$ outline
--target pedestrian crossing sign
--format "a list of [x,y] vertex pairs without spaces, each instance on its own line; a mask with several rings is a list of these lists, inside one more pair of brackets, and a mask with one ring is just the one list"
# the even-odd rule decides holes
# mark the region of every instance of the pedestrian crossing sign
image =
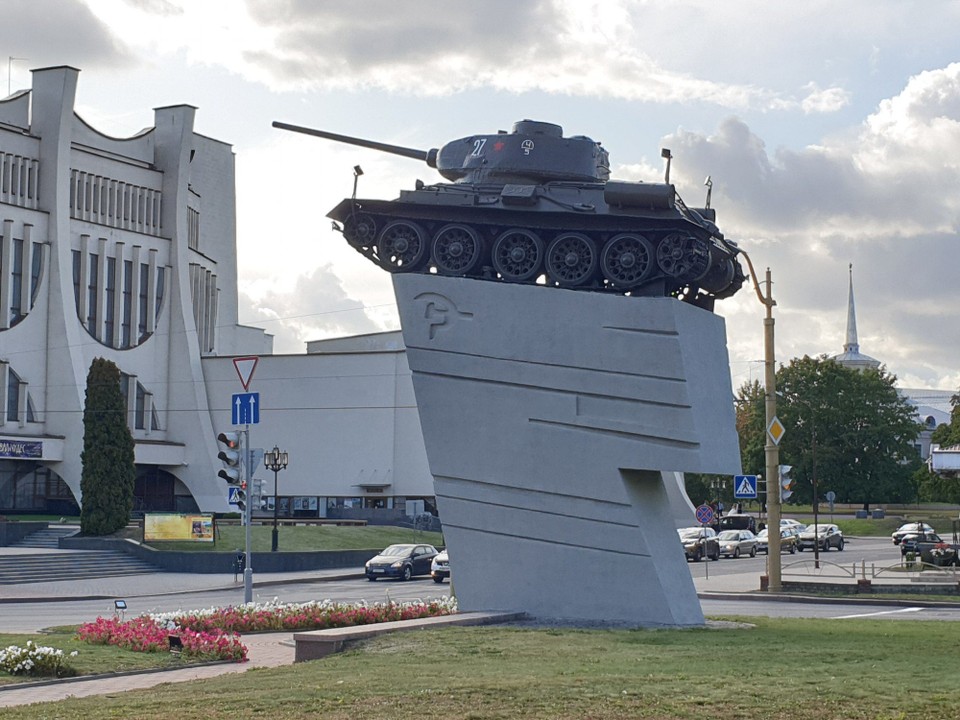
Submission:
[[738,475],[734,477],[734,498],[754,499],[757,498],[757,475]]

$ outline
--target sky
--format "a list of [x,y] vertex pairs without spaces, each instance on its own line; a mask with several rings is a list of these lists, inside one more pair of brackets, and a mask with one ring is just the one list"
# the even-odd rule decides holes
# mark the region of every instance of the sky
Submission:
[[[273,334],[275,353],[302,353],[308,340],[399,328],[389,275],[353,251],[331,227],[326,212],[352,193],[354,165],[362,165],[358,197],[392,199],[420,179],[429,184],[443,179],[424,163],[274,129],[274,120],[425,150],[457,138],[507,129],[524,117],[560,124],[566,135],[588,135],[609,150],[613,179],[663,181],[662,147],[672,150],[671,180],[688,205],[702,205],[710,175],[718,226],[750,256],[760,276],[771,268],[778,361],[843,352],[850,264],[853,268],[860,350],[882,362],[904,388],[960,389],[960,47],[960,1],[888,0],[781,2],[777,0],[483,0],[5,0],[0,47],[6,50],[8,90],[30,87],[30,69],[68,64],[81,70],[75,110],[91,126],[113,137],[128,137],[153,124],[153,108],[183,103],[197,106],[196,131],[231,144],[236,154],[240,320]],[[726,321],[733,387],[763,378],[763,307],[750,287],[715,307]]]

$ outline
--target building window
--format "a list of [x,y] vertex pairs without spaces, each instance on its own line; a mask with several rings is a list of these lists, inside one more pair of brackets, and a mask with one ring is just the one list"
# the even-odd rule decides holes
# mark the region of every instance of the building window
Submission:
[[158,276],[157,274],[156,305],[156,311],[155,320],[159,321],[164,295],[165,271],[165,267],[157,267]]
[[75,298],[75,304],[78,309],[80,306],[80,288],[81,266],[81,254],[79,250],[72,250],[73,260],[73,279]]
[[116,259],[109,256],[106,260],[105,295],[104,316],[104,331],[105,335],[104,340],[106,344],[112,345],[114,336],[115,312],[114,306],[116,289],[115,284]]
[[33,243],[32,253],[31,276],[31,290],[30,294],[31,302],[31,307],[36,301],[40,286],[40,280],[42,272],[43,260],[43,254],[44,246],[39,243]]
[[15,323],[22,319],[24,311],[21,303],[23,276],[23,240],[19,239],[13,238],[12,247],[11,290],[10,319],[11,324]]
[[13,370],[8,367],[7,372],[7,398],[6,417],[7,421],[15,422],[19,420],[19,404],[21,380]]
[[123,291],[121,337],[120,347],[127,348],[131,345],[132,282],[133,278],[133,262],[126,259],[123,263],[124,270],[123,279]]
[[99,255],[91,253],[89,256],[89,277],[88,288],[87,329],[90,334],[97,338],[97,300],[99,289],[98,275],[99,263]]
[[138,316],[138,344],[147,338],[147,324],[148,302],[149,278],[149,265],[145,264],[140,264],[140,278],[139,293]]
[[138,382],[136,386],[135,411],[134,424],[136,429],[145,429],[145,412],[146,402],[145,404],[146,392],[142,385]]

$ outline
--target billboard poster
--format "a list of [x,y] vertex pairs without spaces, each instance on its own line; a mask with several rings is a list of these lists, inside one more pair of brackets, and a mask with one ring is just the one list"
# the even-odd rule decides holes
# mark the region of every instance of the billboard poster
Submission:
[[147,513],[144,517],[144,542],[155,541],[183,541],[214,542],[213,516],[196,514],[160,513]]

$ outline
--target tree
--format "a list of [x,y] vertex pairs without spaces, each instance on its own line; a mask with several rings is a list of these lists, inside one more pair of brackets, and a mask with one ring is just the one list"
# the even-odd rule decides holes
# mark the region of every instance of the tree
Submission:
[[[816,476],[819,499],[828,491],[835,491],[838,502],[859,503],[868,508],[870,503],[907,501],[915,497],[915,485],[911,478],[920,463],[913,442],[921,431],[912,407],[895,389],[895,378],[882,369],[861,372],[847,368],[824,356],[813,358],[804,356],[777,370],[777,415],[786,430],[780,445],[781,463],[794,466],[794,500],[802,503],[813,502],[813,481]],[[737,396],[745,400],[738,409],[738,430],[748,436],[740,438],[745,468],[764,443],[765,424],[757,423],[763,400],[755,383],[743,388]]]
[[120,387],[120,372],[115,364],[102,358],[96,358],[91,365],[87,378],[84,414],[84,443],[81,458],[82,467],[81,486],[82,501],[81,514],[81,532],[87,535],[108,535],[127,525],[133,505],[135,475],[134,442],[126,420],[126,403]]
[[746,474],[762,475],[765,468],[765,430],[766,424],[765,391],[757,379],[743,385],[737,393],[736,400],[736,425],[740,446],[742,468]]

